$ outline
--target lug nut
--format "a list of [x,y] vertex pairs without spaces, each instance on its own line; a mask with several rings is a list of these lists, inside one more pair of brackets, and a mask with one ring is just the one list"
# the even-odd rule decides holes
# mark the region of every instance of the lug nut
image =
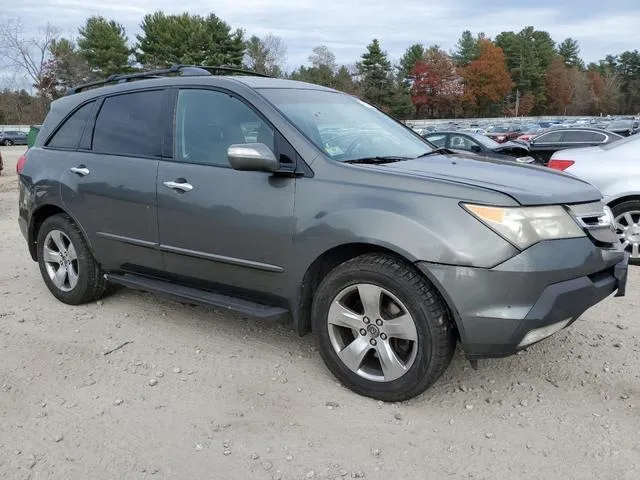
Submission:
[[387,339],[387,335],[385,333],[381,333],[380,336],[380,337],[382,340],[386,340]]
[[382,326],[383,323],[381,319],[377,319],[376,321],[376,325],[381,326]]
[[369,324],[370,322],[369,318],[368,317],[364,317],[363,320],[363,321],[365,324]]
[[370,342],[370,343],[372,346],[376,346],[377,343],[375,339],[371,339]]
[[366,330],[364,329],[360,329],[360,331],[359,331],[362,336],[363,334],[363,336],[367,334]]

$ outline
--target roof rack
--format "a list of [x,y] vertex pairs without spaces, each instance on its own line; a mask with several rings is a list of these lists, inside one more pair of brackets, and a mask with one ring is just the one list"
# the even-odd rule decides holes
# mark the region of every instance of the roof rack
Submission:
[[263,77],[269,77],[269,76],[252,71],[225,65],[221,66],[205,66],[176,64],[164,69],[153,70],[128,74],[114,74],[102,80],[91,82],[67,89],[66,95],[71,95],[87,89],[114,83],[118,84],[136,80],[149,79],[178,74],[182,76],[202,76],[221,75],[233,73]]

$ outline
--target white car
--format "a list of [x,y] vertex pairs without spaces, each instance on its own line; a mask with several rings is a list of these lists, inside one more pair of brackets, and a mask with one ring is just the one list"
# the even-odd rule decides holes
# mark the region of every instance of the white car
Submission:
[[631,263],[640,264],[640,134],[636,134],[618,141],[594,147],[576,148],[557,151],[551,157],[548,167],[566,172],[578,177],[594,185],[602,192],[604,201],[611,209],[615,222],[617,233],[624,248],[629,252]]

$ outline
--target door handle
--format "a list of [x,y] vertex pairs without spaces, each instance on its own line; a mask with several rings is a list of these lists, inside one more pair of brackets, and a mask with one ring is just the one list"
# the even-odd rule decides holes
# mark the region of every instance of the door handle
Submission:
[[79,175],[83,177],[84,176],[88,175],[90,172],[90,170],[84,166],[80,166],[78,167],[74,167],[70,168],[70,171]]
[[162,183],[167,187],[171,189],[175,189],[180,190],[183,192],[188,192],[192,190],[193,186],[187,182],[185,180],[184,182],[167,181]]

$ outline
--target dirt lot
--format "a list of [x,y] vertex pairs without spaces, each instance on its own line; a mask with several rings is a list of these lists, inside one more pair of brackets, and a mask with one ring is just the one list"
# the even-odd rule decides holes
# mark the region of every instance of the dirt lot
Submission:
[[[480,362],[479,371],[473,371],[459,352],[442,381],[417,399],[399,404],[384,404],[357,396],[339,385],[325,367],[314,347],[313,337],[298,338],[285,323],[266,323],[198,307],[188,307],[122,288],[98,303],[73,308],[58,302],[47,292],[35,263],[31,261],[17,225],[15,160],[25,147],[2,148],[6,168],[0,186],[0,477],[10,479],[301,479],[310,478],[425,479],[462,478],[485,479],[640,479],[640,362],[640,270],[632,270],[627,297],[607,300],[587,313],[569,329],[515,357]],[[104,353],[126,342],[132,342],[109,355]]]

